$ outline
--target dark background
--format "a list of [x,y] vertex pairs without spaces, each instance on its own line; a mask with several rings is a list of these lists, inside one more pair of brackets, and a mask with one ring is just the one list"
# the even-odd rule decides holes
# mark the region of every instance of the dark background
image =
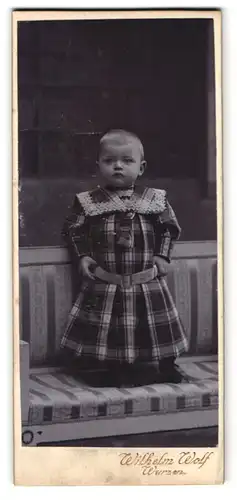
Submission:
[[62,244],[60,233],[62,224],[75,192],[94,187],[99,181],[96,175],[96,163],[99,138],[109,128],[125,128],[138,134],[144,145],[148,168],[142,181],[151,186],[167,189],[170,200],[174,207],[183,230],[181,240],[209,240],[216,238],[216,212],[215,189],[210,191],[210,170],[208,162],[210,129],[214,135],[215,116],[210,116],[209,94],[214,92],[214,73],[213,48],[209,38],[213,28],[211,20],[170,20],[53,21],[20,22],[18,31],[19,133],[20,219],[20,246],[52,246]]

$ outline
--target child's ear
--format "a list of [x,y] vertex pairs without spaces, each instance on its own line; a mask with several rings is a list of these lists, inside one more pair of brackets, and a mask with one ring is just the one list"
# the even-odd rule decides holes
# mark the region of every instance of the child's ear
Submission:
[[144,172],[147,166],[147,162],[144,160],[143,160],[140,165],[140,169],[139,176],[143,175]]

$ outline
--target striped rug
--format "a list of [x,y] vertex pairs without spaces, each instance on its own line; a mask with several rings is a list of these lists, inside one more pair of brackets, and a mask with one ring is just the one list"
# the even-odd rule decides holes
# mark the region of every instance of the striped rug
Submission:
[[218,366],[216,361],[186,361],[182,360],[182,369],[188,378],[187,382],[179,384],[157,384],[146,386],[130,388],[94,388],[64,373],[61,369],[49,368],[31,370],[30,379],[30,405],[28,419],[28,425],[35,425],[61,423],[76,421],[88,421],[98,419],[108,419],[133,416],[143,416],[153,413],[161,414],[174,412],[213,409],[218,407]]

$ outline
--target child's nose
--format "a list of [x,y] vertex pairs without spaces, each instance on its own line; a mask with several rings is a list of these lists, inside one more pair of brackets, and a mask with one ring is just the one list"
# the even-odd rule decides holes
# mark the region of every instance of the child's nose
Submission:
[[123,164],[122,166],[122,162],[119,158],[118,160],[116,160],[115,164],[115,168],[122,168]]

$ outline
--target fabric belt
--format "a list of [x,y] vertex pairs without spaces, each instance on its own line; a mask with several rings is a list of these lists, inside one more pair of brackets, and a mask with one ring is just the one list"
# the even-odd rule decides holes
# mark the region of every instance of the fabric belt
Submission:
[[96,267],[96,268],[93,274],[98,278],[108,283],[122,286],[125,288],[129,288],[134,285],[146,283],[152,281],[158,274],[158,269],[155,264],[153,267],[143,271],[129,275],[122,275],[111,273],[106,271],[100,267]]

